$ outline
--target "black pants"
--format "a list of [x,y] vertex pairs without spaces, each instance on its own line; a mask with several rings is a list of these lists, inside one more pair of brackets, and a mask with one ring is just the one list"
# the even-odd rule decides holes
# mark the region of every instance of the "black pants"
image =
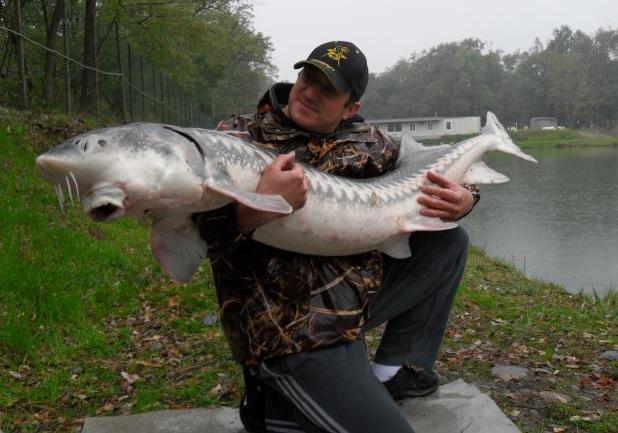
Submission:
[[[267,432],[291,433],[296,432],[409,433],[413,430],[395,403],[374,375],[363,342],[357,342],[267,360],[254,372],[265,387],[265,420]],[[463,228],[456,228],[448,231],[414,233],[410,238],[412,257],[402,260],[385,257],[385,277],[382,290],[370,310],[364,331],[388,322],[374,361],[388,365],[415,364],[431,369],[437,357],[455,294],[463,273],[467,256],[468,238]]]

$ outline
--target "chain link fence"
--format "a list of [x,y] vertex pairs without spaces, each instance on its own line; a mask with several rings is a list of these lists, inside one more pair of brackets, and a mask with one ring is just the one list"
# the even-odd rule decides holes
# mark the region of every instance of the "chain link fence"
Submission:
[[[45,32],[33,30],[33,25],[23,26],[21,0],[12,0],[13,15],[11,20],[0,18],[0,47],[0,79],[0,104],[25,110],[33,108],[70,113],[80,113],[118,119],[124,122],[146,121],[167,123],[185,126],[213,127],[213,121],[201,108],[199,104],[179,86],[177,82],[121,38],[116,21],[96,26],[103,34],[95,39],[94,67],[76,59],[83,51],[83,29],[75,24],[81,20],[71,19],[68,9],[70,2],[64,10],[64,16],[57,27],[54,42],[51,47],[49,32],[46,41],[40,40]],[[95,74],[84,95],[82,83],[85,70]]]

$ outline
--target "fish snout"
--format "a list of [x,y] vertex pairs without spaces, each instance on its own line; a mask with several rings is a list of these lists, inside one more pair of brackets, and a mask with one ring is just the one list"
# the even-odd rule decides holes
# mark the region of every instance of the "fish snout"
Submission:
[[53,156],[46,153],[37,157],[36,160],[36,166],[45,180],[53,184],[55,184],[65,177],[70,170],[65,160]]

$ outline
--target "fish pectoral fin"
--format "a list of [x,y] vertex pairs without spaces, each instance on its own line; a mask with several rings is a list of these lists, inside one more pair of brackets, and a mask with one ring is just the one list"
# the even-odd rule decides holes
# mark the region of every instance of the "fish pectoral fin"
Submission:
[[398,223],[400,231],[404,233],[410,233],[418,231],[437,231],[448,230],[457,227],[458,224],[451,222],[445,222],[438,218],[427,217],[416,215],[410,218],[399,218]]
[[438,218],[433,218],[420,216],[416,216],[410,219],[399,218],[398,223],[401,234],[390,239],[381,246],[379,250],[391,257],[398,259],[403,259],[411,256],[410,243],[409,239],[411,233],[418,231],[439,231],[451,229],[457,227],[457,224],[443,221]]
[[479,162],[472,164],[464,176],[463,180],[462,182],[466,184],[494,184],[508,182],[509,178],[503,174],[496,171],[487,166],[483,161],[479,161]]
[[174,280],[181,283],[188,282],[206,257],[208,246],[201,238],[196,225],[187,215],[181,219],[175,218],[153,218],[153,222],[151,242],[151,249],[162,270]]
[[379,250],[383,253],[393,258],[400,259],[404,259],[412,256],[410,248],[409,241],[410,234],[409,233],[397,236],[393,239],[383,245]]
[[289,214],[293,212],[292,206],[284,199],[279,195],[263,194],[247,191],[234,187],[233,185],[217,183],[210,181],[205,182],[205,187],[232,199],[246,206],[256,210],[284,214]]

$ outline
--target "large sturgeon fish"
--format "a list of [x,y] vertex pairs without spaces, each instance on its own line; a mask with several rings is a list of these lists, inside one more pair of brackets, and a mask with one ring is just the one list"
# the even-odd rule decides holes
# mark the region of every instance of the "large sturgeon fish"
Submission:
[[308,166],[304,167],[310,185],[305,207],[295,212],[281,196],[254,193],[263,170],[276,157],[275,153],[259,148],[226,133],[209,130],[157,124],[133,124],[97,130],[73,138],[39,156],[36,162],[44,178],[53,184],[62,208],[64,193],[81,200],[84,212],[97,221],[111,221],[124,216],[141,218],[148,213],[153,217],[151,248],[163,271],[179,282],[188,281],[206,256],[207,248],[191,218],[192,213],[213,210],[235,201],[259,210],[288,214],[257,229],[252,236],[255,240],[282,249],[314,255],[350,255],[377,249],[395,258],[411,256],[408,240],[410,233],[417,231],[433,231],[454,228],[456,224],[420,215],[417,200],[422,185],[427,184],[426,173],[431,170],[456,182],[482,184],[506,182],[508,178],[486,166],[480,159],[486,151],[499,150],[536,163],[534,158],[522,152],[512,141],[493,113],[488,112],[486,124],[480,135],[455,144],[426,147],[407,137],[403,138],[397,167],[390,173],[371,179],[352,179],[326,174]]

